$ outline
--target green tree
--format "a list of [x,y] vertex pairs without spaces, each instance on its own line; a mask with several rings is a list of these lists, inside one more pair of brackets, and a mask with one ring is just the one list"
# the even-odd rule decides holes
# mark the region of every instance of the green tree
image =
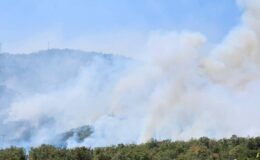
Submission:
[[26,160],[26,156],[25,151],[24,149],[15,147],[13,147],[9,148],[0,150],[0,160]]

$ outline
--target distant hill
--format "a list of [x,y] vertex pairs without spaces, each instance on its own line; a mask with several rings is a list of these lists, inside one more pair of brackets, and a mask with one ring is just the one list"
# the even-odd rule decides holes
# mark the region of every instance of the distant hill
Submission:
[[[63,49],[51,49],[28,54],[10,54],[8,53],[0,54],[0,133],[0,139],[1,143],[0,146],[23,145],[30,142],[33,136],[35,136],[39,129],[43,127],[47,128],[56,121],[51,117],[46,116],[38,118],[36,122],[26,121],[28,120],[7,121],[9,114],[9,107],[17,100],[36,95],[54,92],[67,87],[71,87],[78,80],[82,73],[84,73],[91,78],[91,84],[93,80],[93,85],[92,93],[95,90],[103,89],[107,85],[108,81],[112,82],[119,78],[128,65],[129,65],[133,62],[131,59],[124,57],[110,54],[106,54],[94,52],[86,52],[77,50]],[[92,133],[85,127],[74,130],[70,129],[70,133],[79,130],[86,130],[87,135],[78,135],[77,141],[80,142]],[[64,132],[69,131],[66,128]],[[57,135],[53,135],[54,138]]]
[[66,82],[74,78],[82,69],[95,66],[96,67],[92,69],[101,70],[109,70],[113,72],[117,72],[123,69],[130,61],[130,59],[120,56],[113,55],[94,52],[87,52],[75,50],[65,49],[53,49],[49,50],[41,51],[29,54],[0,54],[0,85],[7,87],[9,89],[13,89],[17,91],[30,92],[43,92],[47,90],[54,89],[62,86]]
[[87,125],[76,128],[70,129],[70,130],[60,134],[53,138],[55,139],[50,142],[50,143],[56,146],[61,147],[66,147],[67,145],[67,141],[73,139],[78,143],[80,143],[82,142],[87,138],[94,132],[92,127]]

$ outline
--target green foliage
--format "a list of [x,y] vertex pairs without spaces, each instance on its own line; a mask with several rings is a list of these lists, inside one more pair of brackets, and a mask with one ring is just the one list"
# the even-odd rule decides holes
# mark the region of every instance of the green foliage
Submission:
[[25,150],[21,148],[12,147],[7,149],[1,150],[0,151],[0,160],[26,160],[26,157]]
[[66,156],[67,154],[67,159],[74,160],[92,160],[93,158],[92,150],[89,149],[84,147],[79,147],[72,149],[68,150]]
[[[255,160],[260,159],[260,137],[250,138],[244,138],[233,135],[231,138],[227,139],[226,138],[218,140],[211,139],[204,137],[197,139],[192,139],[186,142],[184,141],[176,141],[174,142],[170,140],[159,141],[152,139],[146,143],[137,145],[133,144],[120,144],[116,146],[97,148],[91,149],[83,147],[79,147],[71,149],[62,148],[58,148],[50,145],[42,145],[36,148],[31,148],[29,155],[29,160],[228,160],[232,159],[243,160]],[[24,150],[20,148],[12,147],[8,149],[0,150],[0,160],[26,160],[26,156]]]
[[47,145],[41,145],[40,147],[36,148],[31,148],[29,156],[29,160],[44,160],[42,159],[47,160],[61,160],[66,158],[66,151],[65,149],[57,148],[53,147],[55,146]]

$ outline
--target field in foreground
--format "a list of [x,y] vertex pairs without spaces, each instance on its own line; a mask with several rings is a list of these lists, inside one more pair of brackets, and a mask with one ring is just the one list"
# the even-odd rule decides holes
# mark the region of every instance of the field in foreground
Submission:
[[125,145],[121,144],[114,146],[98,148],[90,149],[92,148],[81,147],[70,149],[63,148],[59,148],[49,145],[42,145],[36,148],[31,148],[27,156],[25,150],[26,149],[14,147],[0,150],[0,160],[27,160],[25,159],[34,160],[175,160],[229,160],[233,159],[242,160],[253,160],[260,159],[260,137],[250,137],[244,138],[233,135],[231,138],[217,140],[211,139],[204,137],[197,139],[192,139],[186,142],[184,141],[173,141],[167,140],[161,141],[157,141],[153,139],[146,143],[138,145],[132,144]]

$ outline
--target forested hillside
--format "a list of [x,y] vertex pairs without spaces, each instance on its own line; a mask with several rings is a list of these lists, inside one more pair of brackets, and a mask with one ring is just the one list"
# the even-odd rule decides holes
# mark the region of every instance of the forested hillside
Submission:
[[[108,92],[109,94],[119,78],[125,69],[133,60],[120,56],[113,55],[94,52],[86,52],[77,50],[63,49],[51,49],[28,54],[19,54],[1,53],[0,58],[0,147],[7,147],[12,145],[25,147],[37,145],[43,143],[38,141],[43,138],[42,133],[46,131],[43,142],[57,146],[62,146],[67,145],[67,141],[71,140],[75,137],[72,130],[88,125],[90,121],[93,112],[102,107],[101,112],[106,105],[96,103],[97,99],[101,102],[101,98]],[[89,132],[83,132],[88,134],[83,136],[79,139],[75,138],[75,142],[80,143],[89,135]],[[68,124],[68,119],[75,121]],[[106,102],[102,98],[102,102]],[[48,133],[51,129],[52,133]],[[41,138],[36,138],[38,136]]]
[[233,159],[242,160],[253,160],[260,159],[260,137],[249,138],[244,138],[233,135],[230,139],[223,139],[217,140],[211,139],[204,137],[197,139],[192,139],[186,142],[184,141],[173,141],[167,140],[161,141],[151,140],[146,143],[137,145],[133,144],[123,145],[125,144],[120,144],[116,146],[112,146],[108,147],[90,149],[92,148],[79,147],[70,149],[62,148],[57,148],[53,146],[49,145],[42,145],[36,148],[31,148],[28,155],[25,154],[25,150],[21,148],[17,148],[13,147],[8,149],[0,150],[0,160],[24,160],[28,158],[31,160],[175,160],[229,160]]

